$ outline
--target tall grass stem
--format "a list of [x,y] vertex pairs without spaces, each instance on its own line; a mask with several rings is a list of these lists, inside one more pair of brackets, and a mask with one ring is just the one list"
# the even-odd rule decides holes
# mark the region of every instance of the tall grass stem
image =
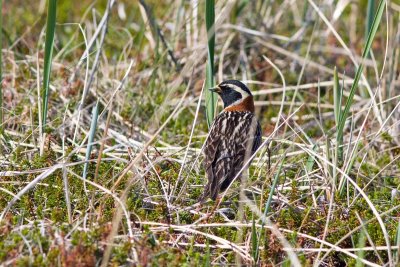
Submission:
[[42,96],[42,126],[44,130],[46,124],[46,120],[48,109],[49,87],[50,77],[52,62],[53,47],[54,41],[55,32],[56,20],[57,0],[49,0],[48,5],[47,19],[46,28],[45,51],[44,60],[43,83]]
[[347,101],[343,112],[340,117],[338,128],[339,133],[343,131],[346,119],[352,105],[353,99],[363,70],[364,62],[368,55],[370,51],[373,41],[381,20],[385,6],[386,2],[385,0],[381,0],[378,7],[376,14],[369,33],[366,42],[362,55],[362,61],[358,68],[355,76],[354,81],[351,87]]
[[[340,118],[342,115],[342,103],[343,89],[344,88],[340,87],[337,69],[335,66],[334,71],[334,85],[333,89],[334,99],[334,107],[335,123],[338,129],[339,128]],[[337,131],[336,136],[336,145],[335,160],[335,164],[341,164],[341,163],[343,159],[343,128],[342,131]],[[336,179],[335,176],[334,179]]]
[[215,93],[208,90],[208,89],[213,87],[215,83],[214,78],[214,60],[215,38],[215,0],[206,0],[206,25],[208,41],[208,60],[206,66],[205,99],[207,123],[209,127],[210,127],[215,116],[217,97]]
[[[85,156],[85,163],[82,178],[86,181],[88,165],[89,165],[89,161],[92,149],[97,126],[98,114],[99,105],[99,101],[97,101],[96,105],[93,107],[92,112],[92,118],[90,130],[89,132],[88,143]],[[86,184],[84,184],[85,189],[86,191]]]
[[368,0],[367,9],[367,17],[365,27],[365,38],[367,41],[368,35],[369,33],[373,24],[374,17],[375,1],[377,0]]

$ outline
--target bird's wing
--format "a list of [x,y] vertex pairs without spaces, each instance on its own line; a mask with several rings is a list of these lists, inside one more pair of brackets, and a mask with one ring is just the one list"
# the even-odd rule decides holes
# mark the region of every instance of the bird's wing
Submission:
[[221,188],[226,182],[230,172],[234,169],[234,165],[236,154],[236,152],[230,138],[225,136],[220,142],[219,148],[217,152],[213,163],[210,169],[212,180],[210,186],[210,194],[211,198],[215,200]]
[[[243,166],[247,149],[251,149],[249,156],[258,148],[260,141],[257,137],[257,133],[260,129],[250,130],[251,125],[258,126],[260,124],[252,124],[254,116],[250,113],[245,113],[226,112],[219,115],[215,120],[212,126],[204,147],[204,165],[207,175],[208,181],[201,199],[204,200],[207,196],[211,196],[212,200],[216,198],[220,190],[225,190],[235,177],[240,178],[239,172]],[[256,140],[251,136],[249,140],[249,135],[255,135]],[[248,140],[252,142],[248,147]]]
[[262,131],[261,126],[258,120],[257,123],[255,133],[253,145],[252,149],[252,153],[254,153],[260,146],[262,142]]
[[251,114],[247,114],[241,117],[242,121],[236,124],[243,127],[237,131],[233,131],[232,137],[235,141],[233,145],[231,145],[230,150],[231,155],[233,160],[231,167],[224,180],[222,181],[220,189],[222,191],[226,189],[235,179],[240,179],[244,170],[242,170],[243,166],[259,147],[261,143],[261,128],[259,123],[257,119]]
[[212,163],[213,163],[221,141],[221,130],[219,126],[221,119],[221,116],[218,116],[214,121],[210,130],[207,138],[205,143],[203,152],[205,157],[204,156],[204,161],[203,163],[206,170],[211,167]]
[[214,171],[213,164],[216,160],[216,156],[221,142],[221,128],[219,127],[222,117],[220,114],[214,121],[212,125],[205,143],[203,151],[204,155],[204,160],[203,164],[206,171],[206,174],[208,181],[207,185],[206,185],[203,193],[199,200],[204,201],[211,193],[211,189],[216,188],[216,181]]

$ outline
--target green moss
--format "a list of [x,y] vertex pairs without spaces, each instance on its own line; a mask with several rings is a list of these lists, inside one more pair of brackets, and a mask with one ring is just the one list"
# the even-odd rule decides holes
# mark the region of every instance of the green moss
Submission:
[[122,265],[126,263],[131,251],[133,244],[130,242],[126,242],[119,246],[114,248],[113,251],[113,256],[111,261],[113,265],[114,264]]
[[366,173],[370,175],[374,175],[378,173],[381,170],[375,166],[372,165],[372,164],[365,162],[361,164],[361,170]]
[[377,156],[377,165],[383,167],[390,163],[391,162],[391,158],[389,154],[387,153],[380,153],[378,158]]

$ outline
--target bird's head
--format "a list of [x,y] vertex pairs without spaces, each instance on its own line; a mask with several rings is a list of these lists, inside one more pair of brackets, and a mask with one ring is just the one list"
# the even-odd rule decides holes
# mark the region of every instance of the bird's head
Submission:
[[249,89],[241,82],[237,80],[227,80],[222,82],[215,87],[210,89],[209,90],[217,93],[221,98],[224,104],[224,111],[247,111],[254,112],[254,104],[253,97]]

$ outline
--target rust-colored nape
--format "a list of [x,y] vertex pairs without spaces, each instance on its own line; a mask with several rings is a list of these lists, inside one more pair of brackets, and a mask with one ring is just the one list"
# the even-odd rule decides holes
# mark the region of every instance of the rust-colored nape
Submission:
[[253,114],[255,110],[253,96],[250,95],[244,99],[239,104],[230,106],[224,109],[224,111],[246,111],[253,112]]

